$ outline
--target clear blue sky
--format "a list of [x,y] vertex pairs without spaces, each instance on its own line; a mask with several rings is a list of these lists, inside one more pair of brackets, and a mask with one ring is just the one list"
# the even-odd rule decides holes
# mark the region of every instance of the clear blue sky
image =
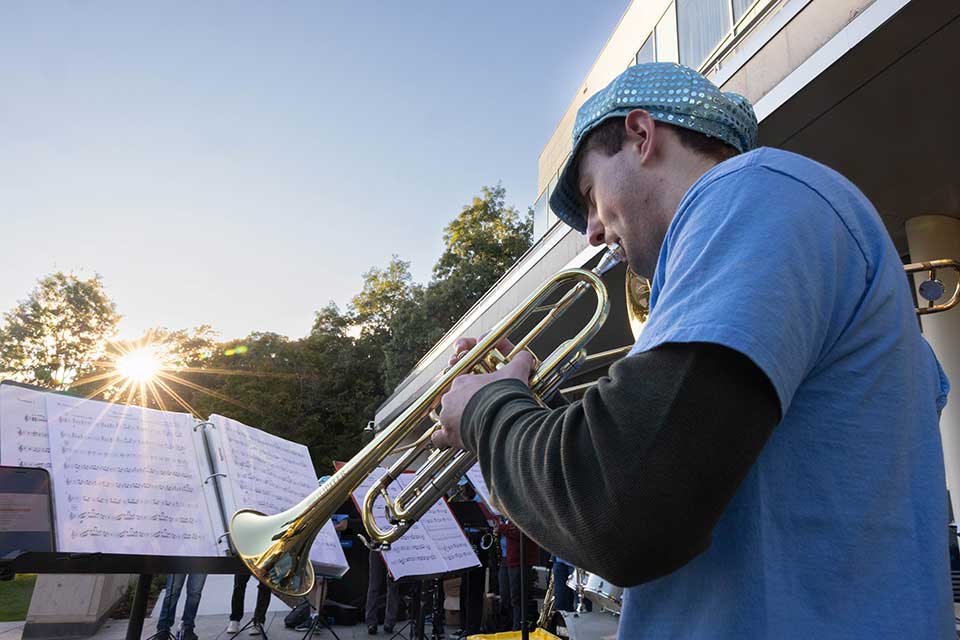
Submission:
[[4,1],[0,6],[0,311],[10,311],[42,275],[62,268],[84,276],[100,273],[122,316],[121,335],[134,338],[150,327],[186,328],[208,322],[227,339],[265,330],[300,338],[309,331],[315,311],[331,300],[343,307],[360,288],[363,272],[396,254],[411,262],[415,280],[426,283],[442,245],[442,229],[483,186],[503,181],[509,202],[522,211],[535,199],[537,157],[627,5],[628,0],[505,2],[77,2]]

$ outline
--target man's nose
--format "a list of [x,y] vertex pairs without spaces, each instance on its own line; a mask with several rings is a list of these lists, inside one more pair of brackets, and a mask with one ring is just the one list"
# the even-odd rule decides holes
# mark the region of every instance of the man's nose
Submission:
[[589,243],[593,246],[600,246],[606,244],[605,241],[604,230],[603,226],[599,221],[597,215],[589,215],[587,219],[587,226],[586,233]]

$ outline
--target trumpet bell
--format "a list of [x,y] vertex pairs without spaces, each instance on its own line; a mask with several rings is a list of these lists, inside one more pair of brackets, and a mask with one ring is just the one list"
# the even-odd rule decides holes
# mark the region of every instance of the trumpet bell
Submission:
[[645,278],[635,274],[628,269],[625,278],[625,294],[629,325],[635,341],[639,338],[649,314],[650,300],[650,282]]
[[231,519],[231,538],[235,551],[254,576],[275,591],[292,596],[303,596],[311,591],[315,578],[312,564],[301,555],[309,552],[313,538],[307,544],[275,545],[277,541],[296,534],[289,512],[269,516],[253,509],[243,509],[236,512]]

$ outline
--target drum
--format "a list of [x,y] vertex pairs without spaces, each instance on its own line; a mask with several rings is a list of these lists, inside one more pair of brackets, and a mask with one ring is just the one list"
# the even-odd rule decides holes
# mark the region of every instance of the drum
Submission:
[[600,576],[585,571],[577,570],[567,579],[567,586],[578,592],[578,587],[582,586],[584,595],[598,607],[616,613],[620,613],[621,609],[623,588],[612,584]]

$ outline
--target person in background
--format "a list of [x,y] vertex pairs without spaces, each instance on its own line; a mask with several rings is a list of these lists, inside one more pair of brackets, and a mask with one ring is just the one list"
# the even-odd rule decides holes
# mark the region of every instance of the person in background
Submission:
[[506,518],[499,517],[494,532],[497,537],[500,550],[498,574],[499,615],[498,631],[508,631],[512,626],[512,604],[509,575],[509,570],[507,564],[507,539],[503,532],[507,522]]
[[528,621],[536,619],[537,615],[535,602],[531,597],[534,581],[533,566],[536,562],[539,552],[539,546],[531,539],[526,537],[525,566],[521,566],[520,557],[520,547],[521,531],[509,521],[499,529],[506,539],[506,564],[508,569],[512,630],[520,630],[522,620],[521,595],[521,571],[527,571],[526,580],[528,593],[527,610]]
[[194,630],[196,616],[207,574],[170,574],[167,579],[163,601],[157,624],[157,633],[155,637],[162,639],[172,637],[171,630],[175,621],[177,604],[182,590],[185,583],[187,594],[181,623],[182,631],[181,640],[198,640]]
[[[237,634],[241,630],[240,622],[243,618],[245,593],[247,585],[252,575],[248,572],[243,574],[235,574],[234,583],[231,599],[231,611],[227,630],[228,634]],[[266,615],[272,595],[269,587],[258,581],[257,586],[257,598],[249,633],[250,636],[264,635],[263,626],[266,620]]]
[[400,601],[399,585],[389,574],[381,553],[371,549],[369,553],[369,575],[365,618],[369,636],[378,633],[378,622],[380,605],[385,595],[386,605],[383,628],[386,633],[392,633],[398,617]]
[[576,592],[567,583],[568,579],[574,572],[574,568],[567,562],[558,556],[554,556],[552,569],[554,601],[554,609],[558,611],[574,611]]

